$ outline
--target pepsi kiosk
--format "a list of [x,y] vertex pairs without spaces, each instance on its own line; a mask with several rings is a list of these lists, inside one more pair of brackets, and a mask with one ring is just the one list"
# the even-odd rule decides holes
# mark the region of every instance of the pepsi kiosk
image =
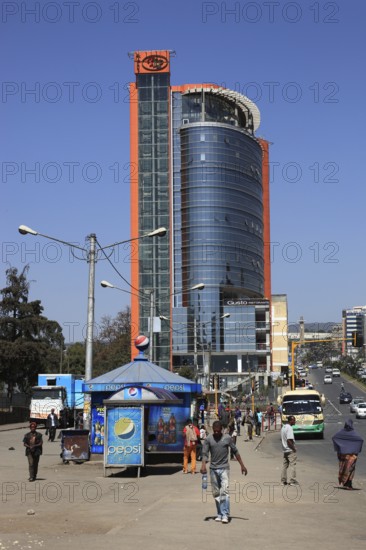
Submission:
[[151,363],[143,352],[149,346],[149,340],[144,336],[138,336],[135,341],[135,345],[139,352],[133,361],[110,372],[85,382],[83,388],[83,392],[91,394],[91,453],[104,455],[104,474],[110,468],[120,468],[137,467],[140,476],[140,468],[144,466],[147,453],[156,454],[179,453],[183,451],[183,430],[186,420],[190,416],[192,396],[202,393],[201,385]]

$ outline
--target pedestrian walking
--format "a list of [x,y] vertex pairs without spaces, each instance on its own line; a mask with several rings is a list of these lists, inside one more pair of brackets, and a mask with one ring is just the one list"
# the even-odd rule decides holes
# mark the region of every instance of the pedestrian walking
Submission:
[[204,424],[205,420],[205,404],[203,403],[202,402],[199,408],[201,418],[200,419],[201,423]]
[[247,475],[247,470],[233,441],[230,435],[222,433],[222,425],[220,421],[213,422],[213,433],[208,435],[204,442],[203,449],[201,472],[203,475],[207,474],[206,464],[210,457],[210,478],[212,489],[212,493],[215,500],[217,516],[214,520],[225,524],[229,523],[230,513],[229,474],[228,450],[232,449],[236,458],[240,465],[242,474]]
[[257,407],[254,415],[255,427],[255,433],[256,437],[260,437],[261,433],[262,419],[262,413],[258,407]]
[[242,422],[242,425],[246,424],[247,428],[247,437],[244,441],[251,441],[253,440],[253,436],[254,416],[252,410],[248,406]]
[[42,453],[42,447],[43,443],[42,434],[36,431],[37,425],[35,422],[30,422],[30,432],[26,433],[23,439],[23,443],[25,447],[25,455],[27,456],[29,468],[29,481],[34,482],[37,477],[39,460]]
[[[237,429],[237,422],[235,418],[235,414],[232,413],[230,419],[228,426],[228,432],[232,439],[234,444],[236,445],[237,437],[238,434]],[[233,449],[230,449],[230,459],[233,460],[234,458],[234,454]]]
[[267,428],[266,426],[265,430],[270,430],[272,425],[274,424],[275,416],[275,411],[273,405],[273,403],[270,403],[267,408],[266,412],[267,424]]
[[230,419],[230,407],[227,406],[222,410],[220,419],[224,432],[227,433]]
[[[288,423],[283,424],[281,431],[281,437],[283,452],[283,466],[281,475],[281,479],[282,485],[300,485],[296,479],[296,467],[297,453],[295,443],[295,439],[293,430],[292,426],[295,425],[296,421],[295,417],[291,415],[292,416],[288,416]],[[290,467],[290,479],[288,484],[287,480],[287,472]]]
[[187,424],[183,430],[184,438],[184,445],[183,468],[183,474],[188,474],[188,464],[190,458],[191,460],[191,474],[196,474],[197,445],[199,438],[200,433],[197,427],[193,425],[192,420],[187,418]]
[[358,458],[358,454],[362,451],[363,439],[354,429],[352,419],[348,419],[345,424],[343,429],[338,432],[332,437],[334,448],[338,455],[339,465],[338,479],[340,487],[345,489],[352,490],[353,488],[352,484],[355,472],[356,463]]
[[237,424],[237,436],[240,436],[240,426],[242,418],[242,413],[239,406],[236,406],[235,409],[235,414],[234,412],[236,422]]
[[47,418],[47,428],[49,436],[48,442],[49,441],[53,442],[55,439],[56,434],[56,430],[59,425],[58,417],[55,413],[55,409],[53,408],[52,408],[50,413]]

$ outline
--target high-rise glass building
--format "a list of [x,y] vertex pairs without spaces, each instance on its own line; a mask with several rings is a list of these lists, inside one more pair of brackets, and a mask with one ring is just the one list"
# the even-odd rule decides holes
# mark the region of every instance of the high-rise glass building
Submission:
[[[132,260],[132,286],[147,298],[133,297],[131,310],[133,331],[147,334],[154,328],[153,361],[168,369],[188,365],[195,366],[197,372],[225,372],[233,384],[246,372],[269,372],[271,368],[270,351],[270,299],[271,295],[269,213],[268,143],[255,135],[260,123],[260,114],[256,105],[242,94],[213,84],[198,84],[172,85],[170,79],[171,51],[139,51],[132,54],[136,81],[130,85],[131,143],[131,234],[137,236],[163,226],[169,229],[165,238],[141,240]],[[198,283],[204,283],[204,290],[189,290]]]

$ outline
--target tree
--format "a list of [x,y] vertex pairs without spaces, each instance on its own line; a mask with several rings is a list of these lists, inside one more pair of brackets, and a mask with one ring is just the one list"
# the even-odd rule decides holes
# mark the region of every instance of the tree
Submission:
[[93,371],[93,376],[97,376],[130,362],[131,354],[131,315],[130,308],[126,306],[126,309],[118,313],[114,319],[106,314],[101,320],[99,336],[94,344]]
[[177,368],[179,369],[174,369],[174,372],[180,376],[181,376],[190,380],[195,380],[195,369],[192,367],[184,365],[184,366]]
[[69,373],[77,375],[85,375],[85,344],[81,342],[76,342],[67,346],[66,354],[64,360],[65,370]]
[[0,381],[7,384],[9,398],[11,399],[15,386],[25,392],[36,383],[38,372],[57,372],[60,360],[60,352],[63,348],[64,340],[61,327],[56,321],[49,320],[42,315],[43,307],[39,300],[28,302],[30,284],[27,278],[30,265],[26,265],[20,274],[14,266],[6,270],[6,282],[7,286],[0,291],[2,298],[0,302]]

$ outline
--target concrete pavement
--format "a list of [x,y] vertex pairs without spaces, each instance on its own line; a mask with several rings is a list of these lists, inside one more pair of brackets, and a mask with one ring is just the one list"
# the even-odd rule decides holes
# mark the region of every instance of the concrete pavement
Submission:
[[304,461],[301,455],[301,445],[316,445],[319,452],[329,441],[299,441],[298,477],[301,487],[282,487],[279,482],[283,455],[278,450],[278,433],[271,433],[253,442],[244,442],[243,435],[239,438],[238,447],[248,471],[248,477],[242,476],[237,461],[231,461],[231,521],[229,526],[214,522],[215,508],[210,491],[202,492],[200,475],[182,475],[181,464],[158,464],[147,468],[147,475],[138,479],[129,471],[104,478],[102,462],[63,465],[60,456],[60,442],[45,442],[39,470],[39,481],[28,483],[27,463],[21,440],[27,428],[21,425],[11,430],[0,426],[0,479],[1,487],[0,550],[47,548],[57,550],[84,547],[95,550],[107,545],[112,548],[128,545],[138,550],[152,546],[156,549],[189,549],[209,544],[219,547],[230,544],[263,549],[306,549],[316,544],[325,549],[343,549],[354,550],[364,548],[366,539],[365,519],[366,505],[365,491],[366,481],[356,475],[354,485],[361,490],[350,492],[337,489],[337,460],[326,467]]

